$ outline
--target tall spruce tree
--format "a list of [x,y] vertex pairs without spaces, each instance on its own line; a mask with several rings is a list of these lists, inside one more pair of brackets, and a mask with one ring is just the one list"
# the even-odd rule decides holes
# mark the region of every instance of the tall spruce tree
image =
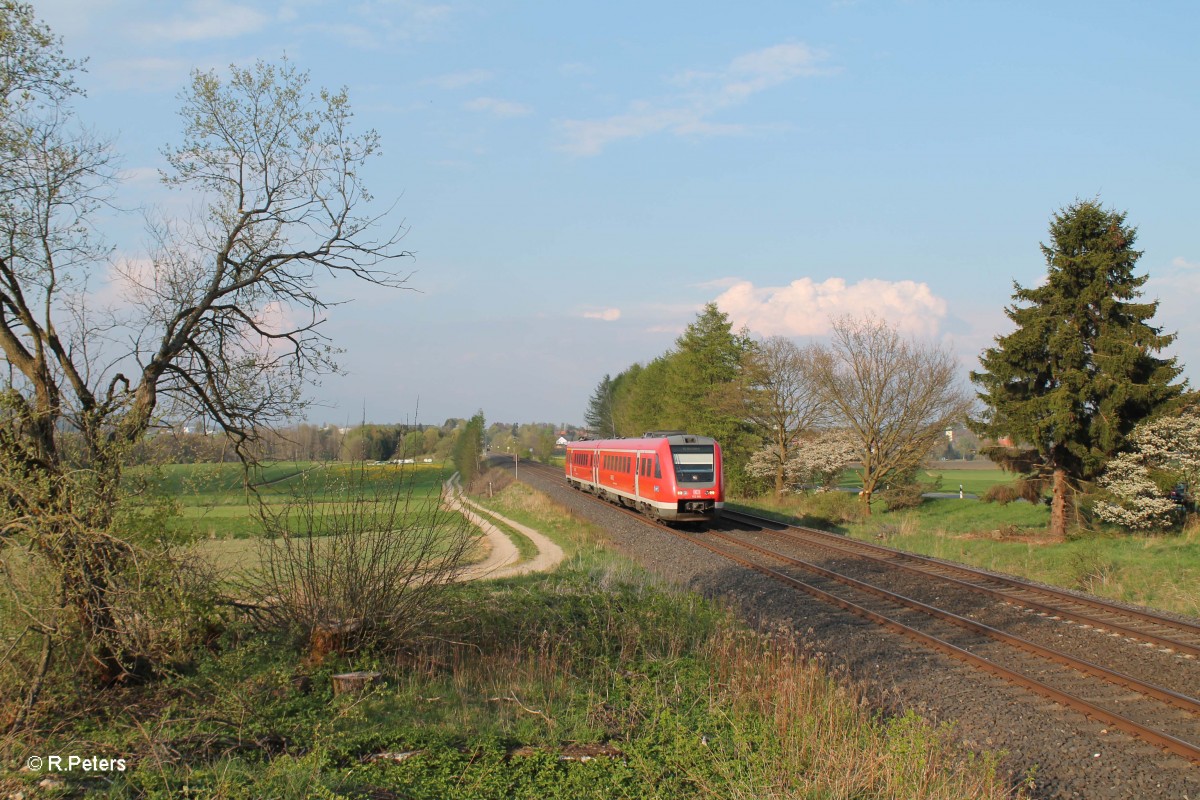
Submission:
[[997,438],[1010,437],[1016,445],[1028,448],[1027,468],[1052,486],[1051,532],[1064,534],[1078,482],[1094,478],[1112,455],[1121,449],[1134,426],[1181,393],[1186,383],[1172,383],[1182,371],[1174,359],[1155,357],[1176,338],[1147,323],[1157,311],[1157,302],[1138,302],[1147,276],[1134,276],[1134,268],[1142,253],[1134,249],[1136,229],[1125,225],[1126,213],[1107,210],[1091,201],[1077,201],[1056,213],[1049,224],[1050,243],[1041,245],[1048,269],[1046,283],[1029,289],[1014,282],[1014,304],[1005,310],[1017,329],[980,355],[983,370],[970,375],[988,412],[975,426],[977,432]]
[[585,422],[595,435],[601,438],[611,438],[616,436],[614,382],[610,375],[606,374],[603,378],[590,398],[584,417]]
[[676,341],[676,350],[668,356],[663,415],[666,426],[716,438],[723,447],[726,484],[736,491],[744,488],[744,467],[759,440],[744,417],[744,404],[740,394],[744,385],[742,378],[754,344],[746,330],[735,332],[727,314],[721,311],[715,303],[708,303]]

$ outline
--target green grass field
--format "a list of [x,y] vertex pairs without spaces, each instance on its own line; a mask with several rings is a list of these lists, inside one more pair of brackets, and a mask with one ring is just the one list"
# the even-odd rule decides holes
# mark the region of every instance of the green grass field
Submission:
[[[960,484],[966,494],[981,495],[994,485],[1010,483],[1016,479],[1014,475],[998,468],[970,468],[958,469],[950,467],[939,468],[927,467],[919,471],[918,478],[922,481],[940,481],[938,491],[949,492],[958,492]],[[855,470],[845,470],[838,483],[838,487],[861,489],[863,483]]]
[[161,492],[178,504],[181,513],[167,523],[173,533],[205,539],[243,538],[260,535],[264,530],[254,510],[260,501],[270,510],[280,511],[287,506],[311,497],[334,514],[348,493],[361,492],[368,496],[385,498],[403,492],[414,506],[428,502],[440,494],[442,482],[449,476],[440,465],[374,465],[303,462],[280,462],[264,468],[252,476],[253,492],[245,485],[241,466],[236,464],[178,464],[130,470],[130,478],[145,480],[150,492]]
[[[318,535],[337,529],[365,507],[354,499],[361,496],[377,502],[367,502],[381,518],[387,518],[392,502],[399,505],[394,522],[427,513],[440,496],[443,482],[449,477],[440,464],[390,465],[295,462],[283,462],[269,465],[252,475],[253,491],[246,487],[240,464],[177,464],[131,469],[130,480],[145,480],[148,494],[161,493],[175,502],[178,513],[166,520],[167,531],[175,538],[193,542],[194,549],[224,575],[232,575],[241,569],[258,565],[265,529],[260,512],[275,516],[293,510],[285,527],[296,534],[310,529]],[[450,532],[461,523],[458,512],[441,512],[440,525]]]
[[[832,492],[746,501],[745,507],[767,511],[780,518],[866,540],[879,541],[912,552],[947,559],[1129,602],[1200,617],[1200,531],[1193,527],[1181,533],[1141,535],[1107,529],[1090,533],[1084,532],[1066,541],[1048,538],[1049,507],[1017,501],[1006,505],[959,498],[926,499],[919,508],[887,513],[882,502],[873,504],[875,513],[865,516],[855,494]],[[943,491],[956,491],[961,482],[966,493],[982,495],[990,486],[1013,480],[1011,474],[995,469],[944,469],[927,471],[941,476]],[[843,475],[843,486],[857,485],[848,475]]]

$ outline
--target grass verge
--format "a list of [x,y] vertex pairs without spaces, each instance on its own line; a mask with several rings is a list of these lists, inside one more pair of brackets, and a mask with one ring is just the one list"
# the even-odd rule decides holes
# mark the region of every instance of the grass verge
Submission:
[[[45,718],[40,740],[11,748],[16,764],[35,752],[124,757],[129,769],[100,777],[69,773],[56,778],[61,796],[91,792],[112,797],[445,798],[996,798],[1008,796],[991,759],[970,757],[955,749],[949,729],[932,727],[913,715],[886,720],[872,713],[855,690],[839,686],[804,656],[796,642],[753,635],[713,603],[665,585],[635,565],[600,547],[600,535],[525,487],[513,487],[492,498],[497,509],[554,537],[568,550],[568,561],[553,573],[456,587],[442,626],[395,654],[306,665],[286,639],[234,630],[190,669],[150,687],[122,690],[64,725]],[[330,674],[354,668],[380,670],[385,681],[363,695],[331,696]],[[45,776],[11,774],[0,781],[0,789],[25,790]]]
[[760,498],[736,504],[747,510],[764,513],[774,518],[871,541],[880,541],[902,550],[963,563],[1131,603],[1192,616],[1200,616],[1200,529],[1194,526],[1179,533],[1155,535],[1103,532],[1081,534],[1066,541],[1046,536],[1049,508],[1017,501],[1006,505],[959,499],[927,499],[916,509],[893,512],[878,510],[866,517],[856,497],[847,493],[830,493],[788,496],[782,499]]

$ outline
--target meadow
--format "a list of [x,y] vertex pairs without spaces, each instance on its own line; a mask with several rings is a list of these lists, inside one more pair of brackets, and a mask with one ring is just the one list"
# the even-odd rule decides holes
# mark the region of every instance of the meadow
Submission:
[[[311,462],[277,462],[253,472],[248,483],[240,464],[176,464],[132,469],[130,481],[143,482],[147,495],[167,497],[175,507],[165,521],[168,536],[176,541],[191,543],[196,552],[215,566],[221,575],[258,562],[262,537],[282,528],[294,533],[310,531],[320,536],[363,508],[362,497],[368,506],[377,506],[382,515],[397,503],[397,521],[425,514],[438,499],[449,473],[441,464],[351,464]],[[458,512],[441,512],[442,522],[449,531],[459,525]]]
[[[873,513],[866,517],[856,496],[849,491],[744,500],[744,508],[767,512],[778,518],[871,541],[882,541],[899,549],[967,564],[1176,613],[1200,617],[1200,527],[1194,523],[1180,532],[1137,534],[1108,526],[1078,531],[1066,539],[1052,539],[1045,534],[1049,519],[1049,507],[1022,502],[986,503],[974,499],[928,498],[917,508],[888,512],[882,503],[873,503]],[[961,482],[965,493],[982,495],[992,484],[1011,482],[1012,475],[996,469],[952,469],[926,470],[926,479],[940,477],[943,491],[956,492]],[[842,484],[853,488],[855,480],[844,474]]]

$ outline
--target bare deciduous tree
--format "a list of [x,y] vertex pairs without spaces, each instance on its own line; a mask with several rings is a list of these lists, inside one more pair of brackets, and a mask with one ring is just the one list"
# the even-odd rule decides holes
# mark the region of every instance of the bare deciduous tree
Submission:
[[813,364],[813,376],[842,423],[852,431],[859,445],[860,474],[863,484],[862,499],[867,508],[878,485],[889,476],[900,475],[917,467],[947,427],[965,418],[972,401],[958,381],[958,364],[946,349],[904,338],[885,321],[875,318],[843,317],[834,321],[832,344],[818,348]]
[[781,497],[786,487],[787,463],[792,456],[799,437],[820,424],[827,415],[828,404],[813,380],[812,369],[814,350],[810,347],[801,347],[785,337],[775,336],[755,344],[748,361],[747,377],[750,388],[744,393],[747,419],[761,431],[767,447],[755,454],[762,474],[773,476],[776,495]]
[[[101,680],[117,680],[142,661],[130,614],[118,613],[118,600],[138,577],[128,566],[139,561],[137,547],[114,528],[124,456],[166,410],[212,419],[233,441],[243,458],[253,459],[251,443],[263,428],[304,408],[303,387],[316,376],[334,369],[333,351],[318,330],[325,307],[321,276],[341,273],[383,286],[402,286],[407,278],[387,270],[390,259],[408,254],[398,249],[399,230],[377,232],[379,219],[361,213],[371,200],[361,181],[364,166],[379,146],[376,133],[353,134],[346,92],[311,91],[307,77],[288,64],[230,68],[228,79],[198,71],[182,99],[183,142],[165,153],[171,170],[163,179],[197,199],[195,218],[154,224],[158,246],[149,261],[118,264],[131,304],[115,315],[87,305],[88,290],[108,275],[108,254],[92,226],[112,187],[116,163],[108,146],[76,126],[71,107],[73,64],[27,5],[2,4],[0,13],[0,302],[0,347],[8,367],[0,403],[0,489],[6,497],[0,520],[0,548],[19,545],[56,575],[55,596],[72,617]],[[79,445],[61,447],[68,433]]]

